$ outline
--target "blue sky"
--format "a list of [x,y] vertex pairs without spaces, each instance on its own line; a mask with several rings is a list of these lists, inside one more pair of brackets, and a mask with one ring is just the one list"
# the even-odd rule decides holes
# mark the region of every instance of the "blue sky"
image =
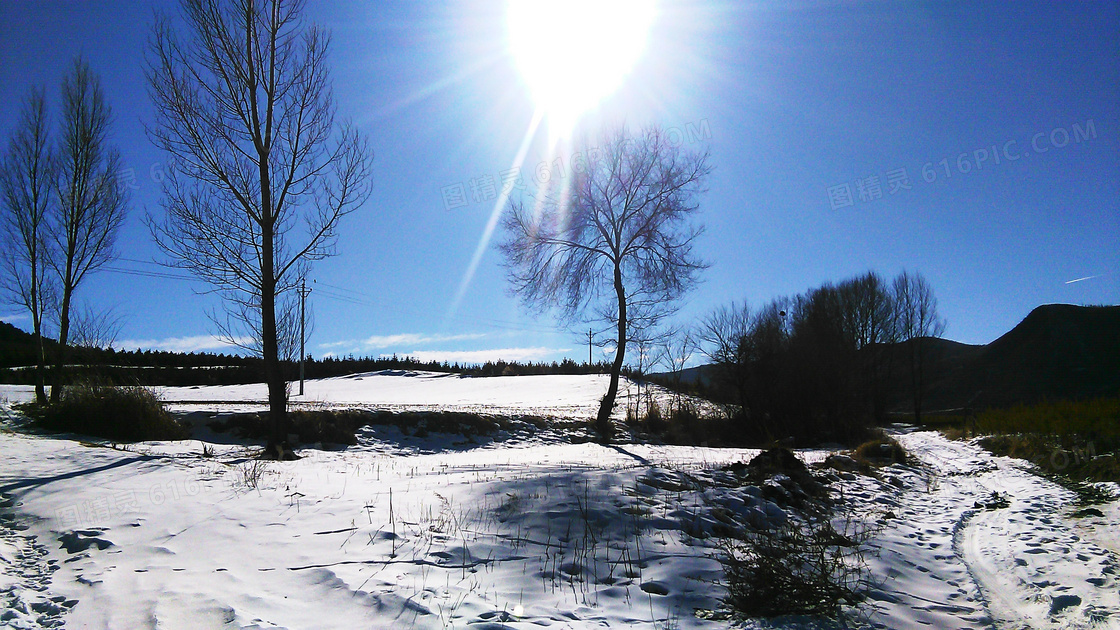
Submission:
[[[620,122],[674,128],[685,148],[709,149],[714,170],[702,199],[700,254],[713,264],[679,313],[682,323],[732,299],[756,305],[872,269],[890,277],[905,269],[923,273],[935,289],[951,340],[989,343],[1042,303],[1113,304],[1120,302],[1120,6],[1117,2],[827,3],[660,2],[644,53],[622,84],[581,122],[581,132]],[[314,266],[312,354],[407,354],[450,360],[586,358],[584,332],[558,329],[549,316],[532,316],[509,294],[497,250],[487,246],[469,283],[456,299],[495,205],[484,183],[512,166],[537,107],[507,47],[505,2],[373,2],[309,0],[309,16],[333,31],[332,70],[338,110],[367,133],[375,152],[373,196],[342,227],[338,256]],[[143,52],[157,2],[13,0],[0,4],[0,100],[0,135],[6,140],[19,102],[32,85],[46,85],[53,106],[62,76],[74,55],[82,54],[100,76],[115,114],[115,141],[134,180],[133,202],[113,269],[90,279],[77,298],[99,309],[113,308],[124,323],[117,345],[198,349],[213,346],[207,312],[220,307],[197,282],[134,273],[165,274],[142,217],[159,211],[160,188],[154,177],[165,159],[142,133],[152,114],[143,79]],[[529,186],[537,166],[570,159],[570,152],[552,152],[544,129],[529,143],[522,172]],[[2,306],[3,318],[25,328],[27,323],[14,307]],[[467,197],[451,204],[460,185]]]

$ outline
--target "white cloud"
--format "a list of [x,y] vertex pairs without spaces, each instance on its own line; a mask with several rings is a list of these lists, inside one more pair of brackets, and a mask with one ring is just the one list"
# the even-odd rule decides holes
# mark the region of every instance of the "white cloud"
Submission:
[[[200,335],[196,336],[175,337],[160,339],[132,340],[123,340],[113,343],[114,347],[125,349],[155,350],[185,353],[192,352],[215,351],[228,351],[237,349],[236,345],[231,344],[228,340],[212,335]],[[248,344],[251,339],[243,338],[237,341],[243,344]]]
[[524,347],[526,348],[505,348],[463,351],[453,351],[433,350],[398,353],[399,356],[407,356],[423,362],[433,361],[466,364],[477,364],[499,360],[524,362],[541,360],[555,355],[570,352],[570,348]]
[[13,323],[28,320],[31,318],[27,313],[11,313],[9,314],[4,314],[0,315],[0,321],[9,323]]
[[318,344],[321,349],[353,348],[362,351],[379,350],[408,345],[427,345],[441,343],[484,339],[487,334],[479,333],[448,335],[427,335],[412,333],[404,333],[392,335],[376,335],[360,340],[350,340]]

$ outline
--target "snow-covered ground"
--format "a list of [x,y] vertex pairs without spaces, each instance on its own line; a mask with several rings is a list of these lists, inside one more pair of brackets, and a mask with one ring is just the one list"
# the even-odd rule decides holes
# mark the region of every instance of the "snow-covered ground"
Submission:
[[[378,433],[365,434],[360,446],[340,451],[302,450],[299,462],[258,462],[237,445],[216,445],[214,457],[203,457],[201,442],[145,443],[124,450],[8,429],[0,432],[0,626],[14,627],[125,628],[729,628],[733,623],[702,618],[694,612],[720,608],[722,572],[710,534],[729,522],[775,522],[785,513],[722,466],[752,458],[755,450],[521,441],[414,450],[385,447]],[[898,437],[919,462],[882,469],[881,478],[846,474],[832,485],[859,516],[881,524],[869,560],[874,586],[860,616],[867,625],[884,628],[1120,628],[1119,505],[1104,505],[1100,517],[1072,518],[1071,493],[1029,472],[1022,461],[993,457],[972,444],[950,442],[933,432],[900,433]],[[490,379],[378,375],[309,382],[307,396],[322,404],[508,410],[564,410],[589,415],[606,385],[597,377],[513,377]],[[263,388],[168,388],[164,397],[200,408],[213,401],[250,403],[263,399]],[[801,619],[745,623],[747,627],[827,627]],[[0,402],[0,422],[17,427],[7,404]],[[26,393],[10,387],[0,398],[19,399]],[[819,462],[827,453],[803,452],[802,459]],[[995,491],[1007,504],[991,501]]]
[[[425,411],[450,409],[492,414],[525,414],[569,418],[590,418],[597,412],[600,400],[608,388],[608,375],[535,375],[511,377],[474,377],[445,373],[404,370],[384,370],[339,377],[305,381],[304,395],[298,395],[298,381],[291,384],[290,402],[294,408],[332,408],[353,407],[376,408],[396,411],[413,410]],[[262,383],[241,385],[170,387],[154,388],[172,410],[184,412],[206,410],[237,411],[267,409],[267,387]],[[627,402],[634,405],[641,389],[643,405],[647,395],[647,386],[640,387],[623,376],[615,416],[624,417]],[[33,387],[0,384],[0,401],[25,402],[33,399]],[[654,399],[664,403],[673,395],[661,388],[650,386]]]

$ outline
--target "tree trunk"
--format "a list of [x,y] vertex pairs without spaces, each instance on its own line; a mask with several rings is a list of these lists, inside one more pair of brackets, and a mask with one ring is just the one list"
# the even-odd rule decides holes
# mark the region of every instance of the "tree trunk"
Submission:
[[[69,320],[72,295],[73,288],[66,282],[63,287],[63,295],[60,314],[60,324],[57,355],[50,396],[51,403],[56,403],[60,401],[63,385],[64,366],[69,358],[69,350],[68,339],[70,324]],[[67,278],[70,277],[72,264],[68,259],[67,266]]]
[[39,254],[37,250],[32,250],[31,286],[31,306],[33,321],[33,334],[37,351],[37,357],[35,373],[35,388],[36,402],[41,405],[47,403],[47,396],[45,390],[45,381],[46,361],[44,344],[42,336],[42,310],[40,290],[40,283],[36,261]]
[[275,310],[275,287],[274,282],[271,288],[266,289],[262,297],[262,324],[263,342],[262,347],[265,378],[268,389],[270,436],[266,449],[270,456],[274,456],[278,459],[286,459],[290,457],[290,450],[287,444],[287,425],[286,408],[287,398],[286,385],[279,359]]
[[41,330],[41,318],[36,317],[34,336],[38,354],[35,375],[35,385],[36,403],[43,404],[47,402],[47,397],[45,389],[45,377],[46,365],[45,350]]
[[263,358],[265,378],[268,390],[270,435],[266,449],[267,456],[279,459],[289,459],[293,457],[287,442],[287,423],[286,408],[287,398],[286,385],[280,363],[276,316],[276,283],[274,261],[274,224],[272,219],[271,202],[268,186],[267,165],[262,165],[262,248],[261,252],[262,264],[261,324]]
[[609,443],[613,437],[613,429],[610,419],[617,396],[621,370],[624,360],[626,344],[627,321],[625,295],[620,268],[616,263],[614,271],[614,285],[618,302],[618,334],[615,358],[611,365],[610,380],[608,390],[601,402],[596,421],[596,429],[602,442]]

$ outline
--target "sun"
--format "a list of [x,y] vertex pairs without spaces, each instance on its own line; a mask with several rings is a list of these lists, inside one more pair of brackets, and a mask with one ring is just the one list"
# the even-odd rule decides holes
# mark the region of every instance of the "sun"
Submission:
[[538,107],[543,111],[553,136],[569,132],[581,116],[618,88],[645,49],[649,30],[657,11],[653,0],[510,0],[508,7],[508,35],[511,52]]

